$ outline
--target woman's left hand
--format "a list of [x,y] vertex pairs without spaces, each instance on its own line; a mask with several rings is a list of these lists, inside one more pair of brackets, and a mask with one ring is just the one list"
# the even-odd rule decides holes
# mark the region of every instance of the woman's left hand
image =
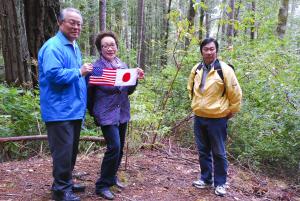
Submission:
[[144,73],[143,69],[139,68],[137,68],[138,74],[138,79],[144,79]]

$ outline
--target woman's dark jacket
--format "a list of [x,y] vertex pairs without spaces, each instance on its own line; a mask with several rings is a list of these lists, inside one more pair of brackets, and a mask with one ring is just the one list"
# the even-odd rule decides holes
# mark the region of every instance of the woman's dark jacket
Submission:
[[116,58],[114,64],[113,64],[102,57],[93,64],[94,68],[92,73],[86,77],[88,89],[87,105],[90,115],[94,117],[95,122],[98,126],[113,125],[117,125],[120,123],[124,123],[130,121],[130,104],[128,95],[133,93],[137,85],[133,86],[97,86],[88,84],[89,78],[91,75],[96,76],[101,76],[104,68],[128,68],[127,65],[120,61],[120,59]]

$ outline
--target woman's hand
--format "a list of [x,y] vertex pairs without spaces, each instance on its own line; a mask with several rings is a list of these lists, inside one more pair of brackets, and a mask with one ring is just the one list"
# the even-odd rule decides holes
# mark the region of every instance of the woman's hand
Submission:
[[144,79],[144,73],[143,69],[139,68],[137,68],[138,75],[138,79]]

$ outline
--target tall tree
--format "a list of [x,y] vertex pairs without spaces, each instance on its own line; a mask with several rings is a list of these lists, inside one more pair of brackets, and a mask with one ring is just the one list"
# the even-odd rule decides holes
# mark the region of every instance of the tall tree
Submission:
[[229,0],[229,5],[230,11],[228,13],[229,23],[227,27],[227,37],[228,41],[227,45],[230,46],[232,46],[232,39],[234,35],[234,21],[235,5],[235,0]]
[[99,15],[100,27],[100,31],[105,31],[106,29],[106,0],[100,0],[99,3]]
[[279,10],[278,17],[277,34],[280,39],[283,39],[287,28],[288,11],[289,0],[281,0],[281,6]]
[[88,12],[90,17],[89,18],[89,40],[90,50],[89,52],[91,56],[96,56],[96,48],[94,43],[96,38],[96,21],[97,15],[95,15],[97,6],[97,4],[96,0],[89,0],[88,2],[88,6],[89,12]]
[[24,12],[24,5],[22,1],[18,0],[12,0],[8,1],[0,1],[0,18],[2,37],[3,50],[3,54],[5,65],[5,79],[8,84],[23,85],[27,86],[32,87],[32,83],[30,62],[30,58],[26,34]]
[[250,34],[250,38],[252,41],[255,37],[255,24],[256,18],[255,20],[256,6],[256,1],[254,0],[252,2],[252,10],[251,8],[252,12],[252,19],[253,19],[250,29],[251,27]]
[[206,33],[206,37],[210,37],[211,27],[211,22],[210,17],[211,19],[211,14],[208,8],[205,12],[205,21]]
[[[242,0],[239,0],[238,4],[237,2],[235,6],[236,7],[235,10],[234,17],[234,21],[239,22],[240,20],[240,12]],[[234,36],[235,38],[238,34],[238,29],[234,29]]]
[[137,63],[140,68],[145,69],[145,43],[144,26],[145,26],[144,21],[144,15],[145,17],[144,10],[144,0],[138,0],[138,27],[138,50],[137,59]]
[[[188,30],[190,33],[191,31],[191,30],[194,26],[194,24],[196,12],[195,12],[193,0],[190,0],[189,3],[188,18],[189,23]],[[187,36],[185,39],[185,48],[187,48],[188,47],[190,43],[190,40]]]
[[129,28],[128,17],[128,0],[125,0],[125,4],[123,8],[124,12],[124,16],[125,20],[124,27],[125,40],[125,44],[126,50],[129,50],[127,51],[126,52],[126,61],[129,66],[131,66],[129,55],[130,51],[129,37],[129,33],[128,26]]
[[38,71],[36,62],[38,50],[45,41],[55,34],[57,30],[57,16],[60,7],[59,0],[52,1],[50,0],[28,0],[24,1],[20,0],[15,0],[11,1],[0,1],[0,11],[2,14],[0,18],[3,46],[3,53],[5,64],[5,79],[8,84],[25,85],[29,87],[36,86],[37,84],[37,77]]
[[164,14],[163,20],[163,24],[162,22],[164,36],[163,45],[163,50],[161,50],[165,53],[161,54],[161,65],[164,66],[167,64],[167,58],[168,58],[167,54],[165,54],[167,50],[168,43],[169,37],[169,19],[168,15],[170,14],[171,10],[171,8],[172,0],[168,0],[168,8],[166,13],[166,4],[165,0],[163,2],[162,0],[163,16]]
[[221,36],[219,41],[220,45],[221,47],[222,45],[222,44],[226,42],[225,34],[227,26],[227,25],[228,24],[223,22],[227,21],[227,0],[222,0],[222,6],[224,6],[222,15],[221,24]]
[[114,1],[114,6],[113,4],[115,16],[114,31],[120,36],[122,33],[122,27],[124,26],[123,23],[123,18],[122,13],[123,15],[122,9],[123,1]]
[[[60,7],[59,0],[24,0],[25,20],[27,41],[28,43],[28,47],[31,59],[37,60],[37,56],[39,48],[41,47],[43,43],[51,37],[54,36],[58,29],[57,18],[59,14]],[[38,69],[36,65],[31,65],[32,79],[34,86],[37,86],[38,80]],[[33,64],[36,62],[31,62]]]
[[[199,11],[199,41],[202,41],[203,37],[203,31],[204,25],[203,27],[204,23],[204,16],[205,12],[203,6],[200,6]],[[200,0],[200,5],[204,5],[204,0]]]

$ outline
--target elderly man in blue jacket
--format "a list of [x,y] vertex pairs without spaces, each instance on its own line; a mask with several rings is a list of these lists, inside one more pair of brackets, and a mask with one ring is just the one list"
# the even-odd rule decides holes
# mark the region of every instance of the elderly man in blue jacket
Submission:
[[54,179],[52,187],[52,199],[57,200],[79,200],[81,199],[72,192],[84,191],[84,186],[75,185],[72,180],[72,173],[76,160],[82,121],[84,119],[86,110],[86,85],[84,76],[91,72],[93,68],[91,64],[82,64],[81,53],[76,41],[81,31],[82,21],[82,17],[79,11],[73,8],[65,8],[60,12],[59,21],[59,30],[57,34],[46,42],[39,51],[38,57],[39,73],[40,101],[42,118],[46,125],[49,144],[53,161],[53,175]]

